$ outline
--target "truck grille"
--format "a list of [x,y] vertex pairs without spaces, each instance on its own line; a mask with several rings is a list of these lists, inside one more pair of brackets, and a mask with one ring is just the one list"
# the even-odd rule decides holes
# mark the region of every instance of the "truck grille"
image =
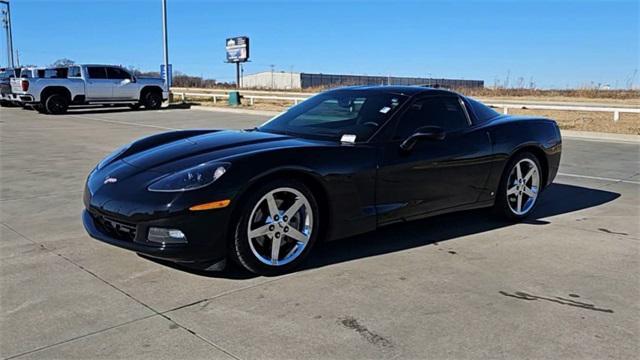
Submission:
[[124,223],[111,218],[100,215],[92,215],[95,222],[102,231],[115,238],[120,240],[129,241],[134,241],[136,234],[136,225]]

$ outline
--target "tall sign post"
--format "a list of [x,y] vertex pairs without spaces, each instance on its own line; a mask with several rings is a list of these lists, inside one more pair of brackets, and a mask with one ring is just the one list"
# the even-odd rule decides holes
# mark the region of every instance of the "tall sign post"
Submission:
[[2,10],[2,24],[6,31],[7,53],[7,59],[8,67],[13,68],[15,67],[14,61],[13,52],[12,31],[10,5],[9,0],[0,0],[0,3],[6,4],[6,8]]
[[236,63],[236,88],[239,89],[240,87],[240,64],[249,60],[249,38],[245,36],[238,36],[240,37],[227,38],[225,47],[226,53],[227,63]]
[[[162,0],[162,22],[163,28],[162,26],[163,34],[163,58],[164,62],[163,67],[165,72],[163,77],[167,91],[171,85],[171,68],[169,64],[168,43],[167,15],[167,5],[166,0]],[[162,66],[161,69],[162,72]]]

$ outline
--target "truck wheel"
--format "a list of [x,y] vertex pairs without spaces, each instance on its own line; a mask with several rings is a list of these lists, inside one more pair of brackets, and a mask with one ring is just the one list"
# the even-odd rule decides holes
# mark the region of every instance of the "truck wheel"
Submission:
[[67,111],[69,103],[66,97],[60,94],[51,94],[46,98],[44,106],[47,113],[56,115],[59,114],[63,114]]
[[8,107],[10,106],[10,102],[9,101],[1,100],[0,101],[0,107]]
[[143,101],[142,101],[146,109],[153,110],[161,109],[160,108],[162,104],[162,97],[160,93],[153,91],[149,92],[147,92],[144,96]]

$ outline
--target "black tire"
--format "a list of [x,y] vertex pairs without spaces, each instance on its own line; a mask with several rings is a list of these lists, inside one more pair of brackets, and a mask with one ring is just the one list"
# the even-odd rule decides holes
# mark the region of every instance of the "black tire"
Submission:
[[132,110],[139,110],[141,106],[140,102],[135,104],[129,104],[128,107]]
[[[495,212],[499,215],[511,221],[518,221],[522,220],[531,214],[535,209],[539,200],[539,196],[542,189],[544,187],[542,175],[542,170],[538,158],[533,154],[529,152],[522,152],[514,156],[508,163],[504,170],[496,196],[496,201],[494,207]],[[507,195],[508,186],[517,187],[517,184],[510,184],[510,177],[515,170],[515,166],[524,161],[524,163],[532,162],[537,167],[537,174],[532,176],[538,176],[538,185],[536,188],[536,196],[529,208],[521,213],[517,213],[517,210],[512,209],[514,202],[514,196],[516,196],[515,201],[517,203],[517,195]],[[524,187],[530,181],[525,181]]]
[[148,91],[150,92],[146,92],[143,96],[142,102],[146,110],[156,110],[161,108],[162,104],[162,96],[159,92],[155,91]]
[[54,94],[48,95],[44,102],[44,106],[46,113],[54,115],[62,114],[66,113],[69,105],[69,101],[65,95],[55,93]]
[[11,102],[4,100],[0,100],[0,107],[10,107],[12,106]]
[[[232,232],[232,238],[230,242],[230,257],[237,263],[249,271],[256,274],[268,276],[278,275],[289,272],[299,266],[305,259],[313,247],[318,237],[320,226],[321,217],[320,210],[314,195],[304,183],[296,180],[277,180],[268,183],[256,190],[251,192],[238,207],[240,212],[235,218],[235,226]],[[279,188],[289,188],[297,190],[305,197],[309,204],[312,211],[312,221],[311,234],[305,246],[298,256],[290,262],[283,265],[268,265],[262,262],[252,251],[248,235],[248,225],[254,208],[263,197],[271,191]],[[291,242],[292,238],[288,238],[285,233],[282,233],[283,243],[287,241]]]

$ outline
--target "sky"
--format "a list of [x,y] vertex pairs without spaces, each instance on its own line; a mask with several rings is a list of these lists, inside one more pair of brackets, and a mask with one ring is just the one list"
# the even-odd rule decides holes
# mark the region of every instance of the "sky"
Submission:
[[[507,83],[511,86],[534,83],[541,88],[570,88],[604,84],[625,89],[632,78],[636,87],[640,85],[639,62],[640,34],[640,1],[571,0],[499,1],[355,1],[209,1],[167,0],[170,62],[176,71],[223,81],[234,81],[235,66],[225,63],[225,38],[243,35],[251,37],[250,62],[245,64],[245,74],[270,70],[273,64],[275,71],[455,78],[484,80],[487,86]],[[162,43],[161,0],[64,1],[11,0],[14,45],[22,64],[48,65],[61,58],[68,58],[80,63],[100,63],[119,64],[157,72],[163,60]],[[3,32],[0,41],[0,63],[6,64],[6,47]]]

